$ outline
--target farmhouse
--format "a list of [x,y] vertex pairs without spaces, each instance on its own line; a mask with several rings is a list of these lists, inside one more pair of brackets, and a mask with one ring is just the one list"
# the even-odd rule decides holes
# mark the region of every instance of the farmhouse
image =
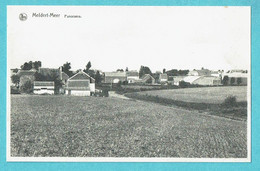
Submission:
[[154,84],[155,82],[155,80],[150,74],[146,74],[142,76],[138,82],[148,84]]
[[82,71],[80,71],[73,76],[67,80],[66,89],[66,93],[67,95],[84,96],[90,96],[92,92],[93,94],[95,91],[95,79],[94,79],[84,72]]
[[168,80],[168,75],[165,73],[161,74],[159,76],[159,82],[162,83],[169,81]]
[[137,82],[135,81],[139,79],[139,75],[138,71],[127,71],[126,74],[128,83],[132,83]]
[[36,94],[54,94],[54,82],[52,81],[34,81],[34,86],[33,93]]
[[105,83],[117,83],[121,81],[122,82],[127,80],[127,77],[126,72],[105,72]]

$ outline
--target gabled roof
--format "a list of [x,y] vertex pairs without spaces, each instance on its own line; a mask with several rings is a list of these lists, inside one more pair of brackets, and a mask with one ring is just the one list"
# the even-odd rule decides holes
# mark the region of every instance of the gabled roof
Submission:
[[126,72],[105,72],[105,77],[126,77]]
[[34,81],[34,86],[54,86],[54,82],[52,81]]
[[139,73],[136,71],[127,71],[126,74],[128,77],[134,76],[135,77],[139,77]]
[[20,77],[23,76],[30,76],[34,75],[36,71],[34,70],[21,70],[17,73]]
[[86,73],[82,71],[80,71],[68,79],[68,81],[83,80],[89,80],[90,78],[91,82],[95,82],[95,79],[90,76]]
[[190,83],[191,83],[200,78],[202,76],[188,76],[184,78],[183,81]]
[[141,78],[142,80],[150,78],[155,79],[149,74],[144,74]]
[[69,77],[65,72],[62,72],[62,80],[66,80],[70,78]]

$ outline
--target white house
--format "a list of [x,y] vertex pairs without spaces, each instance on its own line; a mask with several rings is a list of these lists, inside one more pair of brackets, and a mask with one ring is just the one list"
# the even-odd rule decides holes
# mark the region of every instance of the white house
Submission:
[[139,80],[139,75],[138,71],[127,71],[126,74],[128,83],[133,83],[137,81],[135,80]]
[[91,77],[86,73],[82,71],[80,71],[73,76],[67,80],[66,89],[66,95],[84,96],[90,96],[92,92],[93,94],[95,91],[95,79]]
[[54,82],[52,81],[34,81],[33,93],[36,94],[54,94],[54,87],[55,89]]

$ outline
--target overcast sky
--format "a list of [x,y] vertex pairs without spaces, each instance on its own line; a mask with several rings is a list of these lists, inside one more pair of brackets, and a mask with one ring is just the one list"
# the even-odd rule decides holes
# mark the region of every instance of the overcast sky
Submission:
[[[62,7],[32,6],[8,6],[8,23],[7,27],[8,33],[8,61],[10,69],[18,67],[27,61],[42,61],[42,66],[47,67],[56,68],[62,65],[66,62],[71,62],[72,69],[83,69],[89,60],[91,61],[93,69],[99,69],[103,71],[112,71],[120,68],[124,69],[127,67],[131,70],[139,70],[141,65],[148,66],[153,72],[164,69],[199,69],[202,67],[210,69],[248,69],[250,65],[250,7],[126,7],[118,7],[88,6],[70,7],[66,6]],[[44,17],[32,17],[32,13],[53,13],[60,14],[60,18]],[[20,13],[26,13],[28,17],[27,21],[22,21],[18,18]],[[64,18],[64,15],[79,15],[83,18]]]

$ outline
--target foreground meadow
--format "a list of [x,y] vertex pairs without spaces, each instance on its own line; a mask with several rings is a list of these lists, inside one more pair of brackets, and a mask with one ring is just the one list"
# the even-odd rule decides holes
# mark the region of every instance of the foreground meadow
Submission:
[[17,95],[11,96],[11,156],[16,157],[46,156],[71,157],[181,157],[234,158],[247,158],[247,133],[246,122],[211,116],[196,112],[149,102],[121,99],[117,98],[57,96]]

